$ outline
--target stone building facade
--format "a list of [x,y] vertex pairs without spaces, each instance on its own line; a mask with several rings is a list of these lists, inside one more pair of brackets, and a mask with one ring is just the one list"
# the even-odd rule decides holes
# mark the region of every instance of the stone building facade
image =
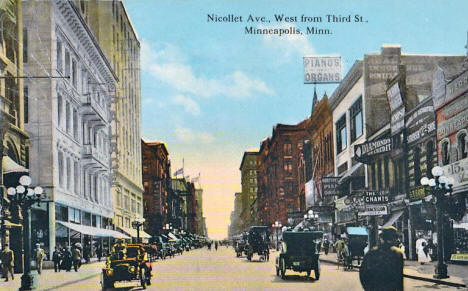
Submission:
[[81,13],[77,1],[50,1],[44,2],[28,1],[23,3],[24,25],[30,29],[26,32],[28,60],[25,64],[25,71],[34,76],[54,76],[54,78],[34,79],[26,79],[25,84],[28,94],[28,121],[26,128],[30,136],[30,171],[32,180],[44,188],[45,192],[52,202],[43,204],[33,210],[32,221],[34,231],[32,235],[33,243],[43,243],[47,253],[58,244],[65,245],[79,242],[84,245],[93,243],[91,233],[83,231],[83,226],[90,227],[93,233],[101,235],[109,225],[114,213],[111,192],[111,116],[110,107],[112,102],[114,89],[118,78]]
[[256,221],[257,209],[257,203],[256,205],[258,185],[257,180],[257,162],[258,150],[249,150],[245,151],[239,169],[241,172],[241,178],[242,194],[241,202],[242,200],[241,220],[244,224],[242,228],[245,229],[250,226],[255,225]]
[[89,24],[99,44],[107,56],[119,79],[114,90],[111,107],[112,121],[112,133],[110,137],[112,154],[112,190],[114,198],[114,225],[119,228],[129,229],[133,220],[143,216],[143,202],[141,136],[141,93],[140,62],[140,43],[122,1],[118,0],[106,1],[93,0],[85,1],[80,0],[79,6],[83,16]]

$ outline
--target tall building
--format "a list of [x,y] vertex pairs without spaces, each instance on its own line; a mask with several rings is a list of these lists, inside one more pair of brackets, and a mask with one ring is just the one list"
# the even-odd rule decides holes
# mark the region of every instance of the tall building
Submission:
[[245,150],[239,169],[241,172],[241,180],[242,190],[241,194],[242,208],[240,218],[243,224],[243,228],[245,229],[255,224],[257,220],[256,218],[257,210],[257,203],[256,205],[258,185],[257,180],[257,162],[258,150]]
[[98,237],[111,234],[107,229],[114,215],[113,202],[111,191],[111,114],[110,109],[116,84],[118,78],[82,15],[76,2],[60,0],[56,1],[23,1],[24,31],[26,47],[24,53],[25,59],[24,72],[32,76],[50,76],[54,78],[25,78],[25,93],[27,94],[26,127],[30,137],[30,175],[34,183],[42,186],[52,202],[32,209],[32,243],[43,243],[47,253],[57,245],[69,245],[79,242],[84,245],[104,242]]
[[299,194],[298,171],[303,143],[304,138],[307,133],[305,129],[305,123],[302,122],[296,125],[277,124],[273,129],[272,136],[264,140],[261,144],[259,153],[258,174],[258,199],[259,203],[257,207],[258,211],[257,216],[260,224],[268,226],[279,220],[284,226],[288,223],[288,219],[293,218],[297,213],[305,210],[305,197]]
[[99,44],[109,59],[112,67],[119,78],[111,105],[112,123],[111,145],[112,157],[112,172],[113,176],[112,189],[114,200],[114,224],[127,232],[131,232],[131,224],[134,219],[143,217],[143,200],[141,138],[140,55],[140,43],[122,1],[118,0],[106,1],[92,0],[90,1],[77,1],[84,17],[89,24]]
[[[5,189],[9,187],[16,187],[21,174],[27,172],[28,162],[28,136],[25,130],[25,119],[24,110],[27,110],[27,105],[24,101],[24,83],[22,78],[15,78],[23,75],[24,50],[22,1],[10,1],[0,7],[0,14],[2,18],[2,29],[0,29],[0,75],[3,77],[0,82],[0,197],[3,201],[5,223],[0,226],[1,236],[0,244],[3,245],[11,241],[22,242],[21,227],[17,224],[22,221],[17,209],[12,209],[8,203]],[[15,253],[15,271],[21,271],[21,244],[9,244]]]
[[171,180],[170,171],[170,165],[169,154],[166,145],[160,142],[146,142],[142,139],[142,162],[143,172],[144,200],[143,204],[144,214],[146,221],[145,229],[149,234],[154,235],[158,234],[162,231],[162,227],[168,223],[169,209],[168,197]]

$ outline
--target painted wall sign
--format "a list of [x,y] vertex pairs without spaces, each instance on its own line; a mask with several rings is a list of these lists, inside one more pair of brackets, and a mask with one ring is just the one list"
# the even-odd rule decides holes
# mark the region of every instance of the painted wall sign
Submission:
[[448,165],[442,167],[444,171],[444,175],[453,177],[455,181],[453,187],[455,188],[463,185],[467,185],[468,183],[468,158],[464,158],[466,159],[463,159]]
[[387,204],[389,201],[389,191],[387,190],[372,190],[370,191],[366,191],[365,190],[363,199],[366,204]]
[[458,96],[468,90],[468,71],[465,71],[464,73],[459,76],[451,82],[447,84],[447,88],[445,101],[448,101]]
[[375,155],[384,153],[388,152],[392,150],[392,143],[390,138],[385,138],[383,139],[377,140],[365,143],[355,145],[354,148],[355,153],[355,157],[358,159],[364,159]]
[[322,192],[324,196],[330,196],[339,195],[339,192],[337,188],[338,186],[338,182],[341,177],[324,177],[321,179],[322,185]]
[[372,216],[387,215],[387,206],[381,205],[366,205],[365,207],[365,211],[361,212],[358,213],[359,216]]
[[438,108],[445,100],[446,86],[445,75],[443,71],[440,67],[437,67],[434,72],[433,76],[432,85],[432,95],[434,108]]
[[418,141],[436,131],[436,127],[434,109],[432,105],[428,105],[418,109],[410,114],[407,119],[406,124],[407,131],[408,137],[407,136],[408,143],[412,143]]
[[444,138],[445,137],[451,134],[452,132],[457,131],[463,128],[467,128],[468,126],[468,111],[465,111],[461,112],[455,116],[447,120],[442,121],[438,126],[437,131],[437,135],[438,139]]
[[342,67],[341,56],[308,56],[303,58],[304,66],[304,83],[308,84],[321,83],[338,82],[342,80]]

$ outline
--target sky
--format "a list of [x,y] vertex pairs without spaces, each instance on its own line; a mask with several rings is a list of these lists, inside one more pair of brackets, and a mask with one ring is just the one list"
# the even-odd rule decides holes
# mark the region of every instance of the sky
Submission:
[[[124,4],[141,43],[142,136],[148,140],[165,142],[169,151],[173,173],[184,165],[185,175],[200,176],[200,183],[204,191],[203,209],[209,236],[220,239],[226,237],[231,212],[234,205],[234,193],[241,190],[239,168],[244,150],[258,147],[264,138],[271,135],[273,126],[278,123],[296,124],[310,115],[314,85],[304,84],[303,57],[310,55],[341,55],[344,75],[356,60],[363,58],[364,54],[378,52],[383,44],[400,44],[404,53],[433,54],[466,54],[468,22],[468,1],[334,1],[256,0],[242,1],[124,0]],[[297,28],[305,33],[297,35],[254,35],[245,33],[245,26],[260,28]],[[362,16],[363,22],[328,22],[327,15],[344,16]],[[242,22],[209,22],[208,15],[220,17],[242,16]],[[305,34],[306,26],[331,30],[329,35]],[[319,96],[326,92],[330,96],[336,85],[316,85]],[[321,18],[322,22],[300,23],[301,15]],[[277,21],[275,15],[297,17],[298,22]],[[266,17],[263,22],[248,22],[249,14],[254,18]]]

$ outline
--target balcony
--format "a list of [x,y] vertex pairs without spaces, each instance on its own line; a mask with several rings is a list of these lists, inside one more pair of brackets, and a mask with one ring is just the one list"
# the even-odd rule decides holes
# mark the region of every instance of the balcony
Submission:
[[16,126],[18,126],[17,122],[18,120],[18,112],[14,109],[14,105],[12,101],[0,95],[0,110],[5,117],[8,122]]
[[[106,109],[99,104],[94,96],[90,94],[89,94],[85,96],[85,99],[81,107],[81,111],[85,116],[88,115],[87,119],[101,121],[103,125],[107,125],[108,121],[108,115]],[[101,97],[104,98],[104,96]]]
[[94,146],[89,144],[85,144],[84,146],[83,144],[83,160],[86,162],[92,163],[96,163],[100,165],[100,167],[109,168],[110,157],[109,156],[98,151]]

